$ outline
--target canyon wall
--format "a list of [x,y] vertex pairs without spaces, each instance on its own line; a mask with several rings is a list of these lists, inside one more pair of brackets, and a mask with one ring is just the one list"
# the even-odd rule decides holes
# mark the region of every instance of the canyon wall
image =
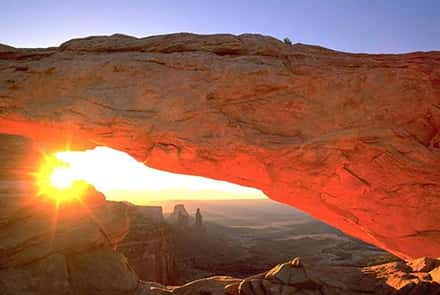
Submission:
[[128,153],[151,167],[177,172],[211,177],[261,189],[272,199],[294,206],[356,237],[385,249],[403,258],[440,255],[440,52],[420,52],[396,55],[350,54],[302,44],[288,45],[270,37],[255,35],[212,35],[174,34],[140,39],[121,35],[70,40],[57,48],[39,49],[19,49],[0,45],[0,132],[19,134],[33,138],[46,151],[63,149],[68,144],[74,149],[105,145]]
[[164,222],[163,210],[161,206],[137,206],[133,207],[134,211],[133,213],[141,219],[146,220],[153,223],[159,224]]
[[126,294],[136,292],[140,284],[139,279],[153,281],[165,284],[173,284],[176,280],[174,253],[169,231],[165,225],[161,207],[134,206],[128,203],[106,201],[104,195],[90,187],[85,191],[81,202],[63,203],[57,205],[53,199],[38,194],[38,190],[30,173],[35,171],[43,156],[35,147],[32,141],[25,137],[0,134],[0,294],[70,294]]
[[97,192],[90,186],[82,203],[62,204],[58,207],[53,201],[36,196],[35,192],[22,182],[2,181],[0,185],[0,294],[64,294],[68,295],[79,294],[124,294],[135,291],[138,287],[139,279],[128,264],[125,257],[114,250],[115,244],[122,239],[128,230],[127,208],[124,203],[106,202],[102,194]]
[[[279,265],[268,271],[245,279],[239,279],[226,276],[217,276],[193,281],[181,286],[167,286],[152,282],[141,281],[123,256],[115,250],[116,245],[127,241],[129,229],[134,233],[134,238],[140,238],[142,249],[149,243],[157,243],[156,228],[157,208],[136,211],[133,206],[122,202],[106,202],[104,196],[90,187],[85,191],[80,202],[56,204],[53,200],[37,194],[32,184],[26,177],[14,179],[10,175],[5,179],[0,177],[0,295],[45,295],[49,294],[76,295],[184,295],[192,294],[207,295],[245,295],[301,293],[314,294],[437,294],[440,289],[440,259],[423,258],[406,263],[399,262],[369,267],[345,267],[304,265],[299,258]],[[23,151],[32,150],[31,142],[20,137],[0,135],[2,150],[8,150],[7,156],[0,154],[3,167],[13,167],[13,163],[23,163]],[[149,274],[156,269],[156,258],[141,260],[143,269]],[[132,226],[140,226],[141,231],[133,231]],[[153,214],[148,221],[146,211]],[[30,152],[33,158],[39,154]]]
[[178,281],[178,272],[176,264],[176,256],[171,228],[165,222],[162,213],[162,208],[157,206],[138,206],[130,205],[129,214],[130,224],[128,234],[117,246],[117,250],[127,257],[128,262],[141,280],[159,282],[157,283],[172,285]]

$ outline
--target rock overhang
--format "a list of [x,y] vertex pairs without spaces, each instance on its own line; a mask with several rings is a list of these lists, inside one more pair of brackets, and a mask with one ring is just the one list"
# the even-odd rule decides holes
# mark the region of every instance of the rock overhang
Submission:
[[49,149],[58,148],[69,142],[74,149],[103,145],[125,151],[147,165],[164,170],[205,176],[259,188],[271,198],[296,207],[354,236],[388,250],[403,258],[440,255],[440,197],[440,152],[438,148],[440,136],[440,52],[434,52],[387,55],[350,54],[302,44],[288,45],[269,37],[257,35],[214,35],[175,34],[137,39],[127,36],[94,37],[69,41],[57,48],[43,49],[17,49],[6,46],[0,47],[0,131],[28,136]]

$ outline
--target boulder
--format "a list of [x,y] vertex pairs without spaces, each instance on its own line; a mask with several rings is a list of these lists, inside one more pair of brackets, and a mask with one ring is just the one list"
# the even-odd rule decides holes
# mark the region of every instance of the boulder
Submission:
[[409,262],[408,265],[414,272],[429,272],[440,265],[440,260],[438,259],[427,257],[423,257]]
[[[440,285],[429,275],[427,271],[415,271],[408,267],[402,267],[402,263],[391,263],[367,267],[308,265],[299,262],[297,257],[291,262],[284,263],[275,267],[267,272],[264,278],[257,278],[253,277],[245,279],[240,283],[239,294],[249,295],[309,294],[322,294],[326,295],[343,294],[439,294],[440,290]],[[431,260],[437,264],[440,260],[436,259]]]
[[190,295],[222,294],[231,295],[285,295],[289,294],[328,295],[349,294],[347,295],[368,294],[393,295],[397,294],[432,295],[440,294],[440,284],[431,278],[427,272],[415,272],[404,263],[390,263],[366,267],[313,265],[297,263],[298,259],[278,265],[264,274],[242,279],[236,279],[218,276],[197,280],[181,286],[172,287],[153,284],[144,284],[143,292],[137,295],[161,294]]
[[430,275],[433,281],[439,283],[440,285],[440,266],[436,268],[429,272]]

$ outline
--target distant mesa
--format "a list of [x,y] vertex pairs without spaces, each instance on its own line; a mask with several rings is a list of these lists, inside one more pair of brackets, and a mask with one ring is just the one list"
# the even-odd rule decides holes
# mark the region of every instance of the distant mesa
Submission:
[[185,210],[184,204],[176,204],[173,211],[169,217],[168,218],[168,222],[174,225],[177,225],[178,227],[185,228],[189,226],[189,222],[190,216],[186,209]]
[[200,208],[197,208],[195,215],[194,213],[194,218],[192,218],[185,208],[184,204],[176,204],[173,211],[167,219],[168,223],[182,229],[189,229],[191,224],[193,229],[200,230],[204,230],[203,217]]

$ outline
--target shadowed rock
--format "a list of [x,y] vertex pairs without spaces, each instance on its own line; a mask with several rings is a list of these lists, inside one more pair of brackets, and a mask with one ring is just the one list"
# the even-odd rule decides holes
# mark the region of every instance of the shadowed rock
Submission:
[[[56,209],[54,200],[36,196],[28,182],[7,180],[0,183],[0,294],[11,295],[49,294],[82,295],[162,295],[166,294],[185,295],[233,295],[334,294],[439,294],[439,279],[440,260],[431,258],[422,258],[407,262],[396,262],[367,267],[355,267],[308,265],[303,263],[300,258],[281,264],[266,272],[242,279],[225,276],[217,276],[193,281],[181,286],[165,286],[157,283],[140,281],[124,257],[113,249],[115,244],[122,239],[128,230],[127,209],[132,206],[122,203],[104,201],[104,196],[91,187],[86,190],[81,202],[63,203]],[[150,217],[157,220],[157,207],[156,210],[139,210],[140,219],[145,219],[147,212],[153,213]],[[155,266],[146,259],[146,268]]]
[[176,262],[176,252],[172,236],[172,229],[165,223],[162,211],[162,207],[156,206],[139,206],[128,204],[129,208],[130,229],[127,235],[117,246],[117,250],[127,257],[129,263],[141,280],[146,281],[152,281],[167,285],[175,284],[178,279],[178,274]]
[[[351,295],[362,294],[379,294],[383,295],[392,294],[415,294],[433,295],[440,293],[440,283],[434,280],[425,272],[414,272],[409,265],[402,262],[396,263],[390,263],[368,267],[356,267],[304,265],[296,257],[293,261],[281,264],[265,273],[241,280],[236,280],[226,277],[213,277],[196,281],[176,288],[161,286],[148,287],[144,285],[144,294],[205,294],[218,295],[222,294],[231,295],[271,295],[294,294],[307,294],[326,295],[347,294]],[[152,290],[160,290],[165,293],[156,293]],[[218,286],[223,286],[223,290],[218,290]],[[437,264],[440,260],[433,259]]]
[[126,259],[113,249],[114,245],[124,237],[128,231],[127,209],[125,204],[105,201],[104,196],[90,186],[81,202],[63,203],[57,206],[54,200],[37,195],[28,186],[26,191],[17,186],[15,190],[12,181],[6,190],[0,190],[0,293],[7,294],[120,294],[136,290],[138,283],[138,278],[128,265]]
[[216,178],[262,189],[270,198],[292,205],[354,236],[388,250],[403,258],[416,258],[424,256],[440,257],[440,168],[440,52],[420,52],[397,55],[375,55],[343,53],[315,46],[297,44],[290,46],[270,37],[257,35],[212,35],[174,34],[140,39],[121,35],[70,40],[58,48],[40,49],[18,49],[5,46],[0,47],[0,131],[30,136],[47,147],[58,148],[70,141],[73,149],[104,145],[128,152],[137,159],[155,168]]

